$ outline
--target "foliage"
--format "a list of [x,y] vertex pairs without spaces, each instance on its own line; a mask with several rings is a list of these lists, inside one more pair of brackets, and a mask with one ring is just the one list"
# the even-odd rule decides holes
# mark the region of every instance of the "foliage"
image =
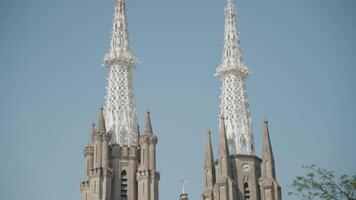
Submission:
[[356,200],[356,174],[351,177],[344,175],[337,178],[334,171],[329,171],[329,170],[316,167],[315,165],[302,166],[309,171],[305,176],[297,176],[294,180],[292,184],[293,192],[289,192],[288,195],[293,196],[299,197],[300,199],[307,200],[321,199],[332,200]]

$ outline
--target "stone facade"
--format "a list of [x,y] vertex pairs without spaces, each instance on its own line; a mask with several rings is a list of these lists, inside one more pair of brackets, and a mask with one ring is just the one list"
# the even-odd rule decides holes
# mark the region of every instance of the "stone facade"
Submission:
[[110,138],[112,134],[106,130],[104,120],[103,109],[101,109],[98,125],[98,127],[93,126],[89,144],[84,149],[85,167],[85,179],[80,186],[82,200],[158,200],[158,183],[160,178],[160,174],[156,169],[156,150],[157,138],[153,133],[151,124],[150,113],[147,114],[144,134],[139,136],[139,146],[121,146],[118,144],[109,144]]
[[227,142],[224,118],[222,118],[220,127],[219,142],[218,158],[214,161],[210,130],[207,134],[207,140],[205,152],[204,175],[204,191],[202,194],[202,200],[281,200],[281,188],[276,179],[274,161],[268,128],[267,121],[264,122],[263,143],[263,160],[254,155],[236,154],[230,154]]

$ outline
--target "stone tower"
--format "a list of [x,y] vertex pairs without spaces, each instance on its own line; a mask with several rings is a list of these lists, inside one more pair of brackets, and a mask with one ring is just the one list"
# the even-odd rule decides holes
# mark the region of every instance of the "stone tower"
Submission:
[[236,9],[234,4],[234,0],[227,0],[227,5],[225,11],[225,21],[224,44],[222,60],[222,64],[218,67],[216,75],[220,78],[222,86],[221,88],[220,121],[219,130],[220,128],[219,139],[218,153],[216,161],[214,160],[212,147],[211,134],[208,130],[205,153],[204,172],[204,191],[202,195],[203,200],[281,200],[281,188],[276,179],[274,159],[272,150],[267,121],[263,122],[263,160],[255,155],[253,135],[246,88],[245,80],[249,74],[249,69],[244,63],[240,43],[239,35],[236,27],[237,23]]
[[133,82],[132,71],[138,62],[132,53],[129,39],[128,26],[126,16],[126,4],[125,0],[116,0],[116,4],[113,25],[112,36],[109,50],[104,59],[104,65],[108,68],[109,72],[107,81],[106,102],[105,106],[100,110],[97,126],[93,125],[89,143],[84,149],[85,167],[85,179],[80,185],[82,200],[158,200],[158,185],[160,177],[160,173],[156,170],[156,147],[158,139],[154,134],[152,128],[150,112],[147,113],[143,136],[139,134],[139,129],[134,101]]

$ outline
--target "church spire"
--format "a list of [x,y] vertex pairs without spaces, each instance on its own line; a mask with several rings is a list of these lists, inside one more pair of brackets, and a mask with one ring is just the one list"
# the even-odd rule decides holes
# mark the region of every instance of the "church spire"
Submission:
[[208,130],[206,136],[207,134],[207,139],[205,151],[205,161],[204,165],[205,175],[205,188],[206,190],[209,189],[211,190],[215,183],[215,170],[213,153],[212,146],[211,138],[211,134],[210,130]]
[[116,5],[113,24],[112,30],[112,34],[109,51],[106,55],[104,59],[104,64],[109,67],[115,63],[117,64],[119,63],[133,67],[137,64],[137,60],[132,53],[129,36],[129,32],[126,14],[126,4],[125,0],[116,0]]
[[221,110],[220,115],[225,117],[226,132],[230,147],[232,153],[254,155],[254,145],[252,131],[251,120],[246,89],[245,80],[249,73],[249,70],[244,63],[240,43],[239,34],[237,30],[237,24],[236,9],[234,4],[234,0],[227,0],[227,5],[225,9],[224,43],[221,65],[218,67],[216,75],[220,78],[222,86],[221,89],[221,102],[220,106]]
[[153,131],[151,123],[150,111],[147,111],[145,126],[144,130],[144,134],[147,135],[153,135]]
[[244,64],[242,53],[240,46],[239,32],[237,30],[237,22],[236,9],[234,4],[234,0],[227,0],[227,5],[225,9],[224,42],[223,55],[222,62],[217,71],[217,73],[220,77],[224,73],[230,71],[238,71],[245,76],[247,76],[249,71],[247,67]]
[[264,174],[264,178],[275,179],[276,179],[275,166],[273,153],[271,144],[268,126],[268,121],[266,120],[264,120],[263,125],[263,162]]
[[220,124],[219,144],[218,156],[219,174],[218,172],[219,177],[227,177],[230,175],[229,158],[230,155],[226,135],[225,125],[225,121],[223,117],[221,117]]
[[132,69],[136,67],[137,61],[131,50],[126,13],[126,4],[125,0],[116,0],[116,5],[112,30],[112,35],[109,50],[104,59],[104,64],[109,70],[109,75],[107,81],[106,104],[104,110],[106,130],[113,132],[111,143],[115,144],[131,146],[137,146],[138,142],[137,117],[134,100]]

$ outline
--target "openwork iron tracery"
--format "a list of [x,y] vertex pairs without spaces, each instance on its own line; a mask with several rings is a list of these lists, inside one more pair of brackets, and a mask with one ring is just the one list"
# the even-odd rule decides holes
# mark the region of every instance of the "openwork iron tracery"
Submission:
[[137,116],[135,108],[133,86],[133,82],[132,71],[138,62],[132,53],[129,39],[128,26],[126,16],[125,0],[117,0],[114,18],[110,48],[104,59],[104,64],[109,70],[109,75],[107,81],[107,88],[105,111],[105,121],[107,129],[114,133],[110,143],[116,143],[121,145],[136,146],[138,141]]
[[249,110],[248,98],[247,97],[245,80],[249,74],[249,70],[244,63],[240,46],[239,33],[237,32],[236,11],[233,0],[229,0],[225,12],[225,22],[224,43],[222,63],[217,70],[217,74],[221,80],[222,84],[221,93],[221,106],[220,104],[221,114],[225,120],[226,132],[230,147],[230,152],[234,153],[254,155],[254,144],[251,123],[251,118]]

